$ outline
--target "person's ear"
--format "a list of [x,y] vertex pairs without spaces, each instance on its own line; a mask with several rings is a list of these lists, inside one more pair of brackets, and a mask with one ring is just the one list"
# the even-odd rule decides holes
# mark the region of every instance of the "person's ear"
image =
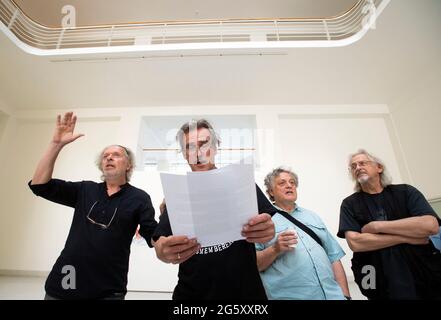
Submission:
[[272,191],[273,190],[268,190],[268,194],[272,197],[274,197],[274,195]]
[[383,173],[384,169],[382,165],[380,164],[378,164],[378,169],[380,170],[379,173]]

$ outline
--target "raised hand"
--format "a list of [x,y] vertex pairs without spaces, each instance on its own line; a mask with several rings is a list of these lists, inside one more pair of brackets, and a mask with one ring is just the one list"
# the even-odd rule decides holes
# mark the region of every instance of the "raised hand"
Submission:
[[71,112],[65,113],[63,117],[60,115],[57,116],[56,126],[52,142],[58,145],[63,146],[74,141],[81,137],[85,134],[75,134],[74,131],[76,123],[77,117]]
[[55,162],[59,153],[65,145],[76,140],[84,134],[75,134],[74,132],[76,121],[76,116],[71,112],[67,112],[62,118],[58,114],[57,118],[55,131],[51,142],[48,148],[40,160],[34,173],[31,184],[42,184],[46,183],[52,178]]

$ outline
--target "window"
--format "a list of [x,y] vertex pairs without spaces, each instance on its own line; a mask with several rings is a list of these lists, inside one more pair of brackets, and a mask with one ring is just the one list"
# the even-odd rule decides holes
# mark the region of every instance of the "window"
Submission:
[[182,124],[191,120],[203,118],[208,120],[213,126],[221,141],[216,157],[216,166],[221,167],[233,163],[241,162],[248,157],[252,157],[256,165],[257,163],[256,152],[256,120],[254,115],[216,115],[202,116],[163,116],[145,117],[142,121],[139,144],[142,147],[139,152],[138,157],[142,160],[142,164],[145,170],[152,171],[187,172],[189,167],[180,150],[179,144],[176,140],[176,135]]

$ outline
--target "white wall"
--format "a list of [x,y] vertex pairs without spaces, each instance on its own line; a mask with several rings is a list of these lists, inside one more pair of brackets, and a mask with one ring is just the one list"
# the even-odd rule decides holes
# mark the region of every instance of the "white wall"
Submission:
[[[389,123],[387,107],[380,105],[359,106],[248,106],[210,107],[202,112],[206,114],[256,114],[257,129],[264,129],[258,148],[261,164],[260,168],[256,173],[256,180],[262,187],[264,175],[276,165],[291,165],[300,177],[299,204],[316,211],[321,215],[333,234],[337,232],[339,206],[342,199],[352,192],[352,185],[347,175],[346,166],[347,155],[359,147],[368,148],[386,160],[397,182],[402,178],[398,164],[402,158],[394,151],[397,145]],[[50,139],[56,114],[66,110],[38,110],[34,111],[17,111],[14,120],[15,126],[9,130],[4,163],[0,168],[0,179],[5,182],[0,188],[3,200],[0,204],[1,223],[0,228],[0,270],[24,270],[49,271],[63,246],[68,232],[72,216],[72,210],[35,197],[26,185],[32,174],[35,166]],[[71,180],[91,179],[98,180],[99,172],[94,166],[94,159],[103,146],[113,143],[120,143],[136,149],[141,117],[156,115],[185,115],[201,113],[200,107],[164,107],[158,108],[94,109],[77,109],[78,119],[77,131],[87,135],[62,151],[53,176]],[[156,258],[153,250],[141,245],[133,245],[129,276],[129,290],[171,291],[176,283],[177,266],[160,263]],[[162,200],[162,191],[157,172],[135,171],[132,183],[148,192],[156,208]],[[344,262],[347,273],[351,274],[347,258]],[[350,256],[344,241],[340,241]]]
[[[11,134],[4,150],[8,150],[7,154],[2,165],[1,177],[2,181],[7,181],[0,188],[0,192],[6,201],[1,201],[0,208],[2,219],[0,240],[1,256],[0,269],[25,270],[35,270],[40,271],[49,270],[63,246],[71,222],[72,212],[69,208],[50,203],[40,198],[34,197],[26,183],[31,179],[35,166],[46,147],[53,132],[54,119],[45,120],[17,119],[15,132]],[[78,132],[101,132],[106,134],[88,135],[67,148],[60,156],[53,176],[69,180],[92,179],[99,177],[99,172],[93,165],[98,146],[109,144],[114,140],[118,122],[97,119],[92,121],[85,119],[78,125]]]
[[0,101],[0,112],[2,112],[6,114],[10,114],[12,113],[12,109],[1,100]]
[[3,138],[4,131],[5,131],[9,116],[4,113],[0,110],[0,144]]
[[411,177],[410,182],[414,184],[422,191],[427,198],[441,198],[441,171],[440,167],[441,159],[441,150],[440,146],[441,134],[441,66],[432,66],[430,70],[424,70],[422,77],[420,74],[420,82],[418,87],[412,87],[407,90],[403,90],[401,98],[395,102],[391,109],[391,116],[395,125],[407,163]]
[[8,121],[11,115],[11,110],[5,103],[0,100],[0,146],[1,146],[4,136],[5,131],[8,123]]
[[[394,152],[393,144],[395,140],[387,125],[387,115],[362,115],[358,114],[348,115],[305,115],[284,115],[279,118],[280,136],[279,141],[285,141],[280,154],[280,163],[290,166],[299,176],[298,205],[312,210],[319,214],[327,226],[330,232],[335,236],[338,230],[340,206],[343,199],[352,193],[354,185],[348,173],[348,155],[361,148],[365,149],[381,157],[387,165],[396,182],[401,182],[401,176],[398,165],[397,156]],[[352,277],[350,269],[350,260],[353,254],[348,247],[345,240],[337,239],[347,254],[342,260],[346,272]]]

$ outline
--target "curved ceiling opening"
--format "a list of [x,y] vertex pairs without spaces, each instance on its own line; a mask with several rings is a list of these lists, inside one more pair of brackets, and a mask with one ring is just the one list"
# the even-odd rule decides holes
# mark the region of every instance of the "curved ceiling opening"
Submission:
[[[351,8],[337,16],[306,18],[280,18],[281,14],[292,15],[287,11],[277,11],[276,2],[306,4],[305,0],[274,0],[268,10],[263,6],[254,6],[257,15],[271,18],[231,18],[234,11],[233,5],[218,18],[213,20],[200,19],[192,20],[185,20],[185,13],[179,13],[179,20],[157,22],[164,19],[167,11],[162,6],[161,13],[150,17],[154,21],[137,23],[133,22],[121,24],[89,25],[97,22],[96,17],[110,17],[109,13],[117,11],[117,7],[110,6],[112,1],[108,1],[108,8],[99,9],[88,6],[85,1],[77,0],[77,8],[74,1],[62,12],[61,27],[49,27],[36,21],[13,0],[0,0],[0,29],[19,47],[30,54],[52,56],[65,55],[101,54],[164,51],[218,49],[264,49],[304,47],[335,47],[348,45],[360,40],[375,24],[375,20],[391,0],[357,0],[355,4],[350,0],[324,0],[308,1],[310,10],[315,7],[322,14],[323,7],[316,4],[322,1],[327,2],[328,14],[331,3],[345,3]],[[94,21],[81,18],[86,13],[94,15]],[[80,17],[87,26],[79,26],[77,21]],[[211,8],[211,14],[215,14],[218,3]],[[129,2],[118,1],[119,5],[129,6]],[[238,2],[250,5],[250,0],[243,0]],[[129,17],[122,10],[120,17]],[[171,13],[180,11],[178,6]],[[148,13],[148,9],[138,11]],[[196,9],[190,8],[188,14]],[[258,4],[268,3],[261,0]],[[217,18],[222,13],[216,12]],[[102,2],[94,1],[95,5]],[[145,1],[146,6],[151,1]],[[57,3],[64,4],[65,0]],[[170,0],[164,1],[170,4]]]
[[62,8],[67,5],[73,6],[76,11],[76,26],[108,25],[143,22],[185,21],[244,19],[257,19],[328,18],[339,16],[348,11],[359,1],[357,0],[232,0],[145,0],[57,0],[13,0],[17,5],[28,16],[40,24],[52,27],[61,27],[63,17]]

